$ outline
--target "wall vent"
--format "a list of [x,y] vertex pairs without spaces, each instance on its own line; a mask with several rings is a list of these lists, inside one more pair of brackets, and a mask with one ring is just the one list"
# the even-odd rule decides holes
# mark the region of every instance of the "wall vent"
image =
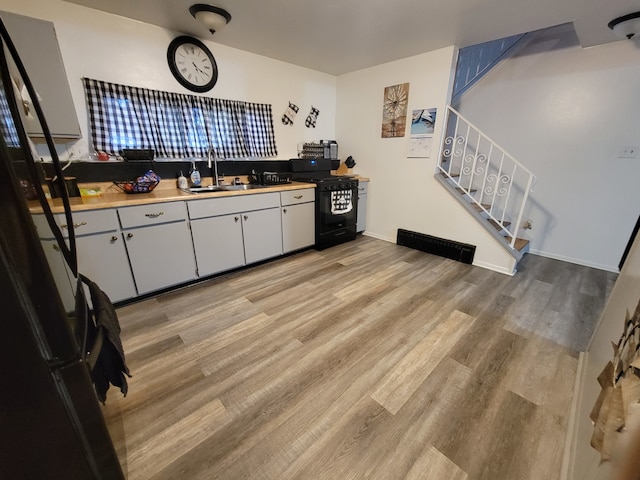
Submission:
[[476,246],[457,242],[403,229],[398,229],[397,234],[397,244],[447,258],[462,262],[468,264],[472,264]]

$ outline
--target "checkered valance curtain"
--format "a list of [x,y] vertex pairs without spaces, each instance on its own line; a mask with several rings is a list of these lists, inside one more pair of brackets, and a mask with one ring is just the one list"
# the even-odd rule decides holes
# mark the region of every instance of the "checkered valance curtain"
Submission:
[[19,136],[14,123],[13,118],[4,89],[0,89],[0,133],[4,139],[7,146],[10,147],[18,147],[20,144]]
[[259,104],[159,91],[110,83],[83,78],[94,148],[115,155],[122,149],[135,148],[154,149],[157,157],[170,157],[179,158],[205,156],[212,146],[220,158],[264,158],[277,156],[271,105]]

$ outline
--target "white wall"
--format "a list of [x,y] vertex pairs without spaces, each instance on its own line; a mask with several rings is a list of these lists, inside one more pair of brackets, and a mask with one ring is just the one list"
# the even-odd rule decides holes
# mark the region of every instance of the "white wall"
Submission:
[[[81,78],[88,77],[111,82],[179,93],[192,93],[178,84],[169,71],[166,59],[166,51],[170,42],[179,33],[57,0],[3,0],[0,9],[54,22],[55,28],[83,135],[83,140],[69,146],[74,149],[74,158],[87,156],[92,150],[88,144],[89,137],[85,101]],[[279,160],[297,157],[297,143],[335,138],[336,77],[228,47],[204,40],[215,56],[219,71],[218,83],[206,96],[229,99],[272,104]],[[290,100],[300,107],[293,126],[284,126],[280,120]],[[307,128],[303,123],[313,105],[321,111],[315,128]]]
[[[468,214],[434,178],[437,163],[438,147],[451,80],[451,72],[456,54],[454,46],[438,50],[358,71],[338,77],[337,111],[336,128],[341,157],[353,156],[358,164],[352,171],[372,179],[368,192],[367,235],[395,242],[397,229],[402,228],[470,244],[477,246],[474,264],[511,274],[514,261],[484,229],[471,220]],[[404,138],[381,138],[382,106],[385,87],[409,82],[409,110],[434,107],[438,109],[433,148],[430,158],[408,158],[409,140],[409,124]]]
[[531,251],[546,256],[616,272],[623,251],[640,212],[640,190],[636,184],[640,174],[640,158],[630,159],[615,158],[623,145],[640,146],[640,96],[637,89],[640,84],[640,49],[633,42],[623,41],[585,49],[579,47],[573,29],[565,29],[560,37],[543,38],[528,47],[516,57],[506,61],[466,93],[459,108],[462,113],[539,177],[531,197],[531,209],[526,217],[533,219],[534,228],[530,231]]

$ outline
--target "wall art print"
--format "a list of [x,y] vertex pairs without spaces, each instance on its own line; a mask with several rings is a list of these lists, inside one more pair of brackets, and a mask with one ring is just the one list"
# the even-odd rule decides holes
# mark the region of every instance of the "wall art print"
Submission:
[[412,120],[410,130],[410,141],[408,158],[429,158],[431,155],[433,135],[437,109],[431,108],[429,109],[418,109],[412,111]]
[[382,128],[382,138],[404,137],[405,135],[409,92],[409,83],[405,83],[392,86],[386,87],[384,93]]

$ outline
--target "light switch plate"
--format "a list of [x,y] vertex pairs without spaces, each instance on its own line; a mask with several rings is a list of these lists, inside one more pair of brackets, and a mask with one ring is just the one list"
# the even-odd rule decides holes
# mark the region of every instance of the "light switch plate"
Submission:
[[618,153],[617,157],[620,158],[637,158],[640,147],[636,146],[635,146],[626,145],[621,147]]

